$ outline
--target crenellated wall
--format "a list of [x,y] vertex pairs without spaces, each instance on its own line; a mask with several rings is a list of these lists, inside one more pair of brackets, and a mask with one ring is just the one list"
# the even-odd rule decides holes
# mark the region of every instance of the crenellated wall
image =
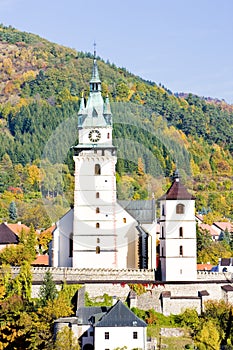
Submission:
[[[32,297],[37,297],[46,271],[50,271],[59,291],[61,287],[62,283],[73,284],[81,284],[85,285],[85,291],[88,292],[90,298],[102,297],[105,293],[113,297],[115,297],[124,301],[128,298],[130,290],[129,283],[139,283],[145,286],[146,292],[141,295],[135,297],[132,305],[145,310],[152,308],[167,315],[170,313],[180,313],[186,308],[195,307],[199,313],[203,310],[205,301],[210,300],[218,300],[223,299],[229,302],[233,302],[233,288],[232,273],[202,272],[198,272],[196,281],[165,282],[155,281],[154,270],[142,270],[126,269],[122,270],[112,269],[89,269],[38,267],[32,269],[33,278]],[[20,269],[14,266],[12,269],[13,277],[19,273]]]

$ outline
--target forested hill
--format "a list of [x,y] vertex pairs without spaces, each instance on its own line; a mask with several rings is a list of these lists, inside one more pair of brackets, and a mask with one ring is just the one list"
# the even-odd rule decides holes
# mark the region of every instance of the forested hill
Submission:
[[[54,197],[70,188],[69,170],[72,166],[68,155],[66,161],[70,168],[65,168],[66,180],[56,185],[56,181],[46,180],[46,176],[35,175],[45,151],[45,145],[53,138],[49,148],[56,149],[58,140],[51,135],[63,121],[73,119],[77,114],[81,92],[87,99],[93,60],[92,55],[81,52],[52,43],[36,35],[18,31],[13,28],[0,25],[0,138],[1,146],[0,150],[1,166],[0,192],[8,191],[9,187],[20,188],[23,193],[36,192],[40,186],[43,194],[53,194]],[[184,172],[194,178],[193,188],[197,195],[198,206],[221,212],[221,215],[233,216],[232,201],[229,196],[233,196],[231,181],[233,170],[232,154],[233,150],[233,106],[221,101],[206,100],[190,94],[176,97],[167,89],[152,82],[146,81],[130,73],[124,68],[120,68],[99,58],[98,65],[102,83],[103,96],[109,95],[113,111],[117,117],[114,126],[114,136],[119,139],[119,136],[133,140],[143,147],[159,161],[160,172],[166,176],[171,175],[176,163],[182,168],[184,162],[188,163],[190,169]],[[135,174],[134,179],[125,179],[132,185],[134,198],[147,198],[148,189],[142,188],[145,181],[140,182],[136,176],[157,175],[147,151],[141,153],[137,164],[126,155],[121,155],[122,159],[118,161],[119,185],[123,176]],[[125,117],[129,114],[132,118],[130,125],[126,123],[120,125],[122,110]],[[53,163],[58,163],[59,149],[56,156],[48,160],[49,166]],[[223,195],[219,204],[215,204],[217,196],[219,189]],[[60,130],[65,143],[65,127]],[[29,171],[33,165],[34,175]],[[57,173],[53,165],[51,172]],[[3,213],[6,208],[5,203],[2,207]]]

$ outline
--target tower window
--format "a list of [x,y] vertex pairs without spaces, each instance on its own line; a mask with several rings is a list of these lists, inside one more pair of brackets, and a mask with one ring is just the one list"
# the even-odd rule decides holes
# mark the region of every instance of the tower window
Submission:
[[162,225],[162,239],[164,239],[164,227]]
[[179,230],[179,237],[182,238],[183,238],[183,227],[180,227]]
[[97,238],[97,243],[100,243],[100,238]]
[[96,224],[96,228],[99,228],[100,226],[101,225],[97,222]]
[[126,218],[123,218],[123,223],[126,223]]
[[100,254],[100,246],[96,246],[96,254]]
[[182,204],[177,204],[176,209],[176,214],[184,214],[185,210],[185,206]]
[[107,139],[110,139],[110,133],[107,133]]
[[99,192],[96,192],[96,198],[100,198],[100,196]]
[[98,206],[96,209],[96,213],[100,213],[100,210]]
[[165,216],[165,207],[166,206],[162,205],[162,216]]
[[95,175],[101,175],[101,169],[100,164],[95,164]]
[[69,237],[69,257],[73,257],[73,233],[71,233]]
[[180,256],[183,256],[183,246],[180,246],[179,248],[179,252]]

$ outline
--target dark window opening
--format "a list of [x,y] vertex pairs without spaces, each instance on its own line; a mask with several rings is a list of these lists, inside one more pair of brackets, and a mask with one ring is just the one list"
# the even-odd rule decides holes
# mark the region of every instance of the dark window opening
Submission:
[[69,239],[69,257],[73,257],[73,233],[71,233]]
[[96,254],[100,254],[100,246],[96,246]]
[[176,213],[179,214],[184,214],[185,208],[186,207],[182,204],[177,204],[176,209]]
[[183,246],[180,246],[179,248],[179,252],[182,257],[183,255]]
[[95,175],[101,175],[101,169],[100,164],[95,164]]
[[162,237],[164,240],[164,227],[162,225]]
[[105,339],[109,339],[109,332],[105,332]]
[[162,216],[165,216],[165,207],[166,206],[162,205]]
[[133,339],[138,339],[138,332],[133,332]]
[[100,226],[100,224],[98,223],[96,223],[96,228],[99,228]]
[[96,192],[96,198],[100,198],[100,196],[99,192]]
[[179,237],[182,238],[183,238],[183,227],[180,227],[179,230]]
[[96,209],[96,213],[100,213],[100,210],[98,206]]

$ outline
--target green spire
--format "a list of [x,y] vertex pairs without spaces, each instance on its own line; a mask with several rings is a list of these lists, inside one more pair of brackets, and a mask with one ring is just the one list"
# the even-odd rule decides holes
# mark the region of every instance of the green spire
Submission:
[[90,92],[100,92],[101,90],[101,81],[99,77],[98,66],[97,67],[96,54],[96,43],[94,43],[94,56],[92,72],[92,77],[90,81]]

